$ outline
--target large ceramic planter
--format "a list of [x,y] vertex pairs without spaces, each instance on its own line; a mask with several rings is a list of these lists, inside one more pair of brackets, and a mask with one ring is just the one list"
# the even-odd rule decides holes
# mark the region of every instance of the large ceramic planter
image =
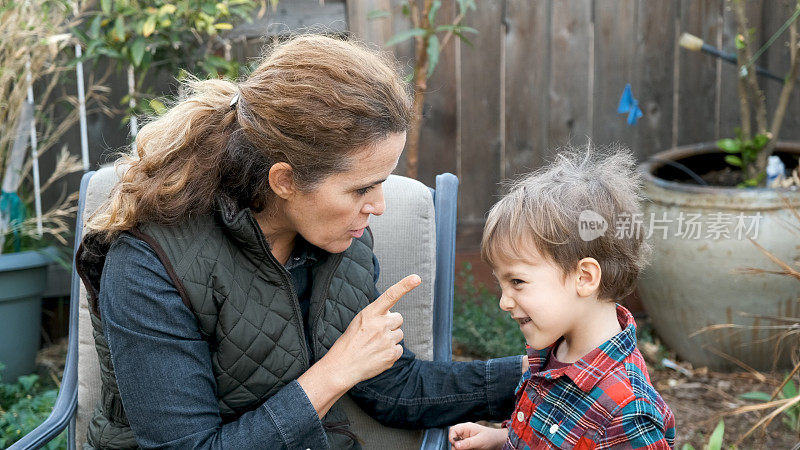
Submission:
[[[723,167],[722,156],[713,143],[679,148],[657,154],[641,166],[646,198],[644,219],[646,226],[655,225],[650,241],[654,250],[652,264],[643,273],[639,283],[641,299],[658,333],[670,349],[696,366],[708,366],[715,369],[732,369],[735,364],[719,355],[719,351],[759,370],[771,369],[776,360],[781,368],[790,365],[786,344],[797,342],[797,333],[781,344],[783,351],[777,352],[779,331],[754,328],[776,324],[751,315],[800,317],[800,281],[787,276],[739,273],[742,268],[752,267],[779,270],[748,238],[753,240],[791,266],[800,260],[800,233],[789,224],[800,225],[782,198],[800,209],[800,192],[762,188],[746,189],[703,186],[667,180],[678,174],[674,166],[664,161],[678,162],[693,168],[702,160]],[[743,327],[711,331],[690,337],[695,332],[710,325],[732,323]],[[800,144],[781,144],[777,150],[784,155],[800,155]]]
[[48,266],[53,260],[53,248],[40,251],[31,251],[0,255],[0,361],[6,366],[0,375],[5,382],[15,381],[18,376],[33,373],[35,366],[35,358],[39,347],[42,294],[46,288],[46,279]]

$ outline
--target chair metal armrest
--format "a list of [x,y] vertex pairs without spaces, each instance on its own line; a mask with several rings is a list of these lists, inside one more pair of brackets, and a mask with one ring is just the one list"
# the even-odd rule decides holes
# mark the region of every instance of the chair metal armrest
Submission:
[[434,428],[425,430],[420,448],[422,450],[446,450],[448,447],[448,428]]
[[[434,304],[433,323],[433,329],[434,361],[452,361],[452,336],[455,254],[455,244],[457,217],[457,201],[458,179],[454,174],[446,173],[436,176],[436,187],[434,193],[434,206],[436,213],[436,247],[437,263],[434,290],[436,300]],[[421,450],[440,450],[448,448],[448,427],[426,429],[422,439]]]
[[78,334],[77,330],[80,292],[80,280],[74,266],[74,257],[81,240],[86,188],[94,172],[90,172],[83,175],[81,182],[73,254],[73,265],[71,281],[68,348],[64,372],[60,389],[53,410],[45,421],[10,447],[15,450],[26,449],[37,449],[43,446],[56,437],[69,425],[68,448],[73,449],[75,445],[75,437],[74,422],[77,406],[78,382],[77,378],[78,356]]
[[455,276],[455,254],[456,236],[458,179],[455,175],[448,173],[436,175],[436,190],[434,198],[434,206],[436,213],[436,253],[437,263],[434,290],[435,295],[433,325],[434,361],[452,361],[452,337],[453,303]]

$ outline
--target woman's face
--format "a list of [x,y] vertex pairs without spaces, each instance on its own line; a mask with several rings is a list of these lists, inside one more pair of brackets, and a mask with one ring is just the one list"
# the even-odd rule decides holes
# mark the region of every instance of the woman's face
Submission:
[[369,215],[381,215],[385,209],[382,184],[396,167],[405,144],[406,133],[395,133],[377,142],[367,149],[352,156],[351,167],[347,171],[328,176],[316,189],[310,192],[299,192],[286,199],[284,211],[291,227],[310,243],[331,253],[339,253],[345,251],[350,246],[352,239],[362,235],[369,224]]

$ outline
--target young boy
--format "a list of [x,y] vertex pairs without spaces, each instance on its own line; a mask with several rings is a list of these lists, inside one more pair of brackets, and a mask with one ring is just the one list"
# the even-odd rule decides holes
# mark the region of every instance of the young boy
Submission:
[[517,321],[526,340],[530,367],[517,387],[515,411],[499,430],[465,422],[450,428],[449,440],[455,449],[545,449],[558,448],[583,449],[668,449],[674,447],[674,415],[650,383],[645,363],[636,347],[635,322],[629,311],[615,302],[631,292],[640,270],[645,266],[649,249],[643,238],[639,213],[639,180],[631,153],[621,148],[599,149],[588,146],[583,150],[564,149],[555,162],[515,183],[508,194],[491,209],[483,234],[482,257],[490,264],[502,290],[499,306]]

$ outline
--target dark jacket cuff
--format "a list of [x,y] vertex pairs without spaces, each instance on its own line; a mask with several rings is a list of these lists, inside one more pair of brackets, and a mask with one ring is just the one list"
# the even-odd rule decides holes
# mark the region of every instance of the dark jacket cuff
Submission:
[[289,449],[310,449],[328,448],[327,436],[319,416],[307,396],[305,392],[298,382],[294,380],[279,391],[263,404],[279,433],[285,447]]
[[492,420],[503,420],[508,418],[513,411],[515,402],[515,389],[522,375],[522,356],[510,356],[487,361],[486,368],[487,397],[490,415]]

